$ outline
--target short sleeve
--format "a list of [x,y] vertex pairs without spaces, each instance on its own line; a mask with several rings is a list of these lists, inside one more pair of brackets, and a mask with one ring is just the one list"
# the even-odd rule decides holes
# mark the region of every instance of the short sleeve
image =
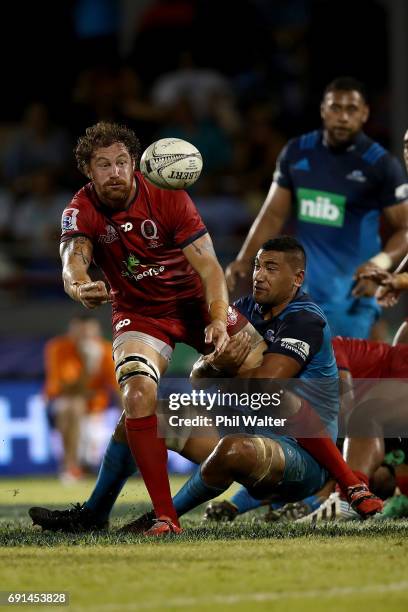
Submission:
[[190,244],[203,235],[207,233],[207,229],[202,220],[194,204],[188,194],[182,190],[176,190],[172,192],[167,191],[168,202],[165,202],[169,212],[169,220],[172,226],[173,236],[176,246],[182,249]]
[[383,158],[384,169],[383,180],[379,195],[381,208],[401,203],[408,200],[408,177],[400,162],[395,157],[388,155]]
[[68,206],[63,210],[61,221],[61,242],[76,236],[85,236],[92,240],[94,239],[96,222],[92,217],[90,207],[86,205],[86,202],[81,202],[80,198],[74,198]]
[[350,370],[350,366],[349,359],[347,353],[345,349],[343,337],[337,336],[332,339],[332,343],[335,357],[338,369]]
[[264,334],[264,337],[267,343],[267,348],[264,354],[282,354],[294,358],[302,366],[310,362],[313,357],[318,353],[322,345],[323,339],[323,331],[326,324],[323,318],[314,313],[305,310],[294,313],[289,313],[283,320],[279,327],[273,335]]
[[289,161],[290,147],[291,143],[288,143],[282,150],[278,157],[276,164],[276,168],[274,173],[273,180],[281,187],[288,189],[292,189],[292,182],[289,170]]

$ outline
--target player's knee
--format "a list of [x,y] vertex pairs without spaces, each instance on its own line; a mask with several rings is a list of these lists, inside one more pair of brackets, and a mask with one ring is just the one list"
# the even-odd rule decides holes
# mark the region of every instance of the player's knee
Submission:
[[154,382],[142,377],[131,377],[122,387],[122,391],[123,405],[125,410],[126,416],[136,418],[150,415],[156,412],[157,385]]
[[202,469],[203,476],[214,470],[221,469],[236,477],[244,471],[245,472],[251,469],[252,464],[256,459],[254,455],[253,448],[249,440],[244,437],[233,435],[227,435],[220,440],[213,452],[203,466]]

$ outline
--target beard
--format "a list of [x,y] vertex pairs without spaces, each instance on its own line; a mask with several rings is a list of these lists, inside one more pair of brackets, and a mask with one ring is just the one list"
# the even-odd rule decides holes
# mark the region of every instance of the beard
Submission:
[[132,183],[129,184],[122,181],[118,181],[114,183],[109,183],[104,185],[101,191],[101,199],[106,205],[114,207],[118,207],[126,203],[128,199],[131,192],[132,187]]

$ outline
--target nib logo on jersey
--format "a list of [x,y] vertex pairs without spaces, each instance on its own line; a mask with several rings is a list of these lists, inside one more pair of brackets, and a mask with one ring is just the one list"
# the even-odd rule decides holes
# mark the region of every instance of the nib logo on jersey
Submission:
[[122,275],[131,278],[136,281],[139,281],[147,277],[155,277],[165,270],[165,266],[153,263],[143,263],[133,254],[129,254],[127,260],[122,262],[126,269],[122,271]]
[[297,189],[298,213],[298,219],[304,222],[313,223],[337,227],[342,227],[344,223],[346,201],[346,197],[340,194],[303,188]]

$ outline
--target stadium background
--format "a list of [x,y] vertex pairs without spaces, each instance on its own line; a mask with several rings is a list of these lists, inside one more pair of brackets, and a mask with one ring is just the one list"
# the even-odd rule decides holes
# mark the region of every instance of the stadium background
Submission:
[[[4,442],[0,446],[0,475],[55,471],[55,467],[41,395],[43,372],[42,350],[45,340],[64,331],[70,318],[80,310],[62,292],[58,254],[59,217],[63,206],[84,180],[73,165],[72,146],[85,127],[101,119],[123,121],[135,129],[144,148],[158,137],[173,135],[183,137],[197,145],[204,157],[204,173],[191,193],[213,237],[218,256],[225,266],[235,255],[269,187],[276,157],[287,139],[319,125],[319,105],[322,89],[335,76],[350,74],[366,82],[372,110],[366,132],[401,158],[402,136],[408,124],[408,8],[405,0],[345,0],[339,5],[328,0],[240,0],[233,2],[214,0],[62,0],[56,3],[8,3],[3,7],[2,62],[3,95],[0,128],[0,280],[1,335],[0,362],[0,429]],[[384,323],[378,330],[379,337],[389,339],[407,310],[403,299],[397,307],[384,313]],[[180,348],[172,365],[171,375],[185,375],[194,356],[190,350]],[[110,338],[109,308],[95,312]]]

